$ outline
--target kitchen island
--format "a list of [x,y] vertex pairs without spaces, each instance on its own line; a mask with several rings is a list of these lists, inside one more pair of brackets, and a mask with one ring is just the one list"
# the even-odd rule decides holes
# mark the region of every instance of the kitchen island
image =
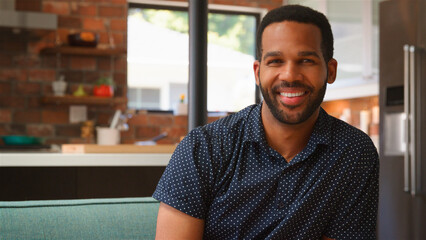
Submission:
[[0,152],[0,197],[0,201],[40,200],[57,199],[109,198],[122,197],[140,197],[151,196],[172,154],[168,153],[71,153],[49,152]]

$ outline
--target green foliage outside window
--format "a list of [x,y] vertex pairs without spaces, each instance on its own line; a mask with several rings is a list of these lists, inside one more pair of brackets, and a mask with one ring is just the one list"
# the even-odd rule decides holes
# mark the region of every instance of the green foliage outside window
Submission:
[[[256,20],[254,16],[240,15],[236,15],[213,13],[209,13],[208,18],[208,42],[219,45],[250,55],[254,55],[254,43],[255,39],[253,37],[255,34]],[[152,24],[185,34],[188,34],[188,14],[184,11],[178,11],[154,9],[129,9],[129,16],[136,16]]]

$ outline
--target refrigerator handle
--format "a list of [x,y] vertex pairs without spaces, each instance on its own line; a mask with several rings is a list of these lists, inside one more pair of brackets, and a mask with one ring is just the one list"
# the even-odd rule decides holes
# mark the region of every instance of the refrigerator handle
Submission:
[[404,102],[405,124],[405,132],[404,137],[405,142],[404,161],[404,192],[410,193],[410,120],[409,122],[410,116],[410,60],[410,51],[409,53],[410,46],[405,44],[403,48],[404,52]]
[[409,76],[410,82],[410,103],[409,110],[410,116],[409,120],[410,124],[410,138],[409,143],[410,141],[409,147],[410,161],[411,191],[411,195],[415,196],[417,192],[416,165],[416,135],[417,131],[416,127],[417,111],[417,104],[416,97],[417,99],[416,88],[416,47],[411,45],[409,50],[410,54],[410,78]]

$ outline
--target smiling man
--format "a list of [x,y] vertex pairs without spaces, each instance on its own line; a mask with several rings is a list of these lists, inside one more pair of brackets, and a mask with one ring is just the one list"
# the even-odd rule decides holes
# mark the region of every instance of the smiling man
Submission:
[[359,130],[329,115],[320,107],[328,84],[334,83],[336,76],[337,62],[333,57],[333,38],[329,22],[324,15],[309,8],[290,4],[270,11],[261,22],[257,35],[257,59],[253,66],[257,84],[260,88],[264,99],[262,103],[250,106],[235,114],[191,131],[178,146],[157,187],[153,196],[161,201],[157,224],[157,239],[375,239],[378,192],[378,173],[379,167],[377,151],[368,136]]

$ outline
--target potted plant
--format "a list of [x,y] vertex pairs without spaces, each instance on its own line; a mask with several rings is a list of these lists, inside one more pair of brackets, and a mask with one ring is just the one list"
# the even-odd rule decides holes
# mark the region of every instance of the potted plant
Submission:
[[103,97],[110,97],[114,96],[114,83],[112,78],[110,77],[100,77],[96,82],[96,84],[93,89],[93,94],[94,96]]

